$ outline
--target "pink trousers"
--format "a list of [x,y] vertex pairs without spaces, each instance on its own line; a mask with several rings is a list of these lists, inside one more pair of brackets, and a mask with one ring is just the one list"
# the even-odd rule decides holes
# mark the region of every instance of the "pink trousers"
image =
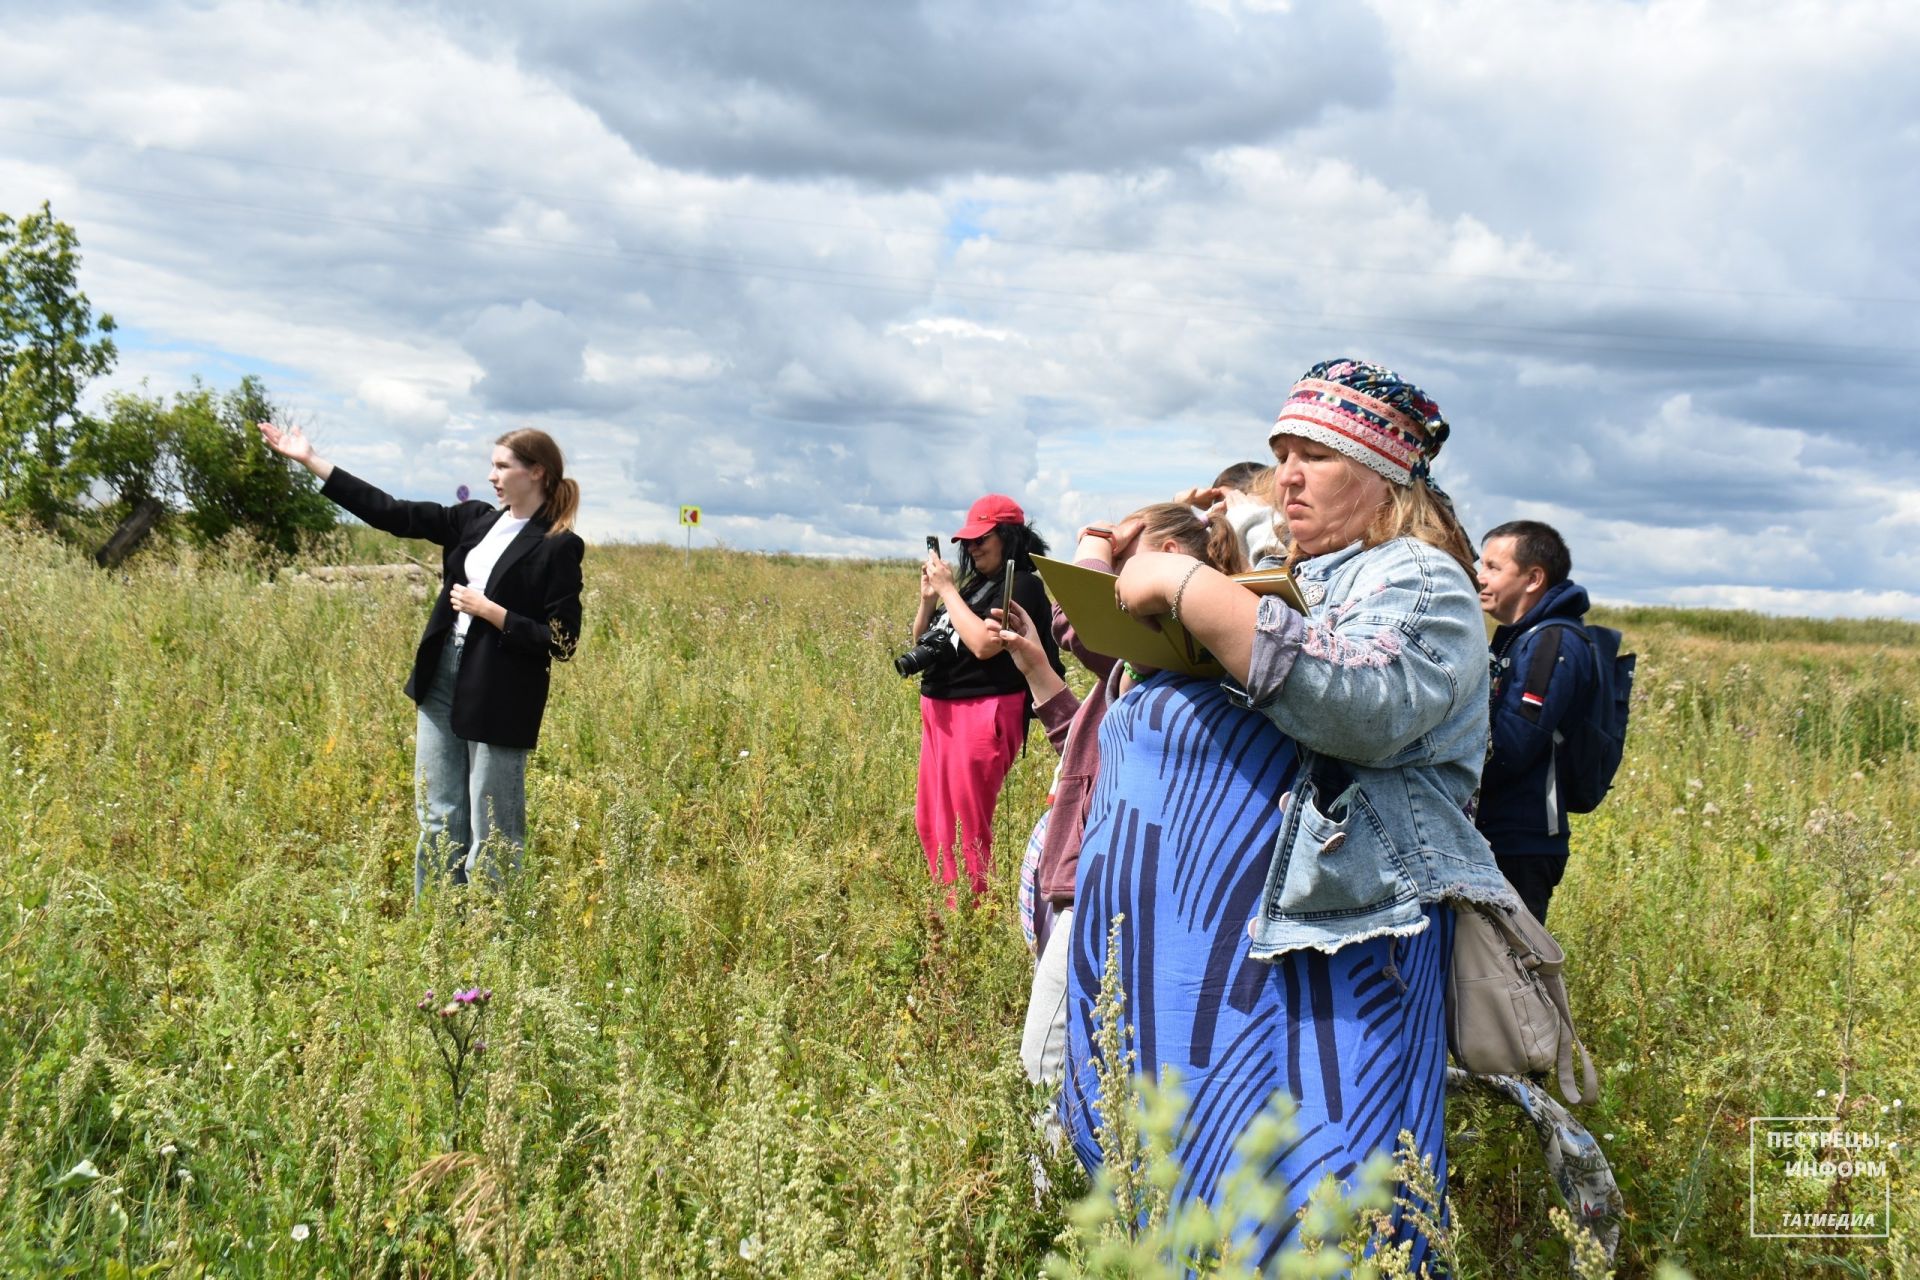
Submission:
[[915,811],[916,827],[927,857],[930,872],[938,883],[951,884],[957,879],[954,845],[958,842],[967,878],[975,898],[985,893],[991,864],[992,823],[999,791],[1022,742],[1025,728],[1024,694],[1012,693],[959,699],[921,698],[923,727]]

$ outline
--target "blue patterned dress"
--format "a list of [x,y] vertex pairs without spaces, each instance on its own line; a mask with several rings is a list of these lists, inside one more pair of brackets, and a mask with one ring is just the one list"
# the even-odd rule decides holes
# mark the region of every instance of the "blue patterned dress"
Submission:
[[[1246,959],[1248,921],[1256,914],[1296,760],[1293,743],[1262,716],[1232,705],[1217,682],[1161,673],[1114,703],[1102,726],[1100,772],[1090,804],[1079,868],[1068,992],[1068,1046],[1061,1109],[1077,1155],[1090,1172],[1099,1166],[1093,1015],[1113,916],[1122,914],[1120,969],[1140,1072],[1156,1079],[1176,1068],[1190,1106],[1174,1153],[1183,1173],[1173,1195],[1218,1204],[1221,1186],[1237,1165],[1234,1141],[1279,1089],[1296,1100],[1298,1137],[1269,1161],[1264,1176],[1289,1186],[1287,1210],[1273,1221],[1241,1223],[1239,1234],[1256,1241],[1255,1257],[1270,1261],[1290,1242],[1306,1194],[1328,1173],[1347,1181],[1375,1150],[1391,1154],[1401,1129],[1409,1129],[1444,1180],[1444,989],[1452,911],[1428,908],[1429,927],[1420,935],[1355,942],[1332,953],[1296,950],[1271,963]],[[1415,1240],[1415,1262],[1426,1256],[1426,1241]]]

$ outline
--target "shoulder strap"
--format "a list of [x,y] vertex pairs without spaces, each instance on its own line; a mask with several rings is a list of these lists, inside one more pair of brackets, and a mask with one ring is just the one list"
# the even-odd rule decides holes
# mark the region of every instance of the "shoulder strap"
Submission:
[[[1544,984],[1560,1018],[1562,1029],[1556,1065],[1562,1096],[1571,1104],[1591,1103],[1599,1097],[1597,1073],[1592,1059],[1574,1028],[1562,983],[1555,982]],[[1575,1067],[1576,1050],[1584,1070],[1580,1082],[1585,1089],[1576,1088]]]
[[[1571,1105],[1594,1102],[1599,1096],[1597,1072],[1590,1054],[1580,1040],[1573,1024],[1563,982],[1555,975],[1549,980],[1541,979],[1540,986],[1553,1006],[1561,1025],[1556,1065],[1562,1095]],[[1536,970],[1542,958],[1503,910],[1476,905],[1475,909],[1502,934],[1512,952],[1528,970]],[[1583,1068],[1579,1080],[1575,1076],[1576,1052],[1578,1065]]]
[[1537,723],[1543,713],[1548,685],[1559,657],[1562,626],[1543,623],[1528,634],[1541,633],[1532,650],[1522,695],[1520,713],[1528,722]]

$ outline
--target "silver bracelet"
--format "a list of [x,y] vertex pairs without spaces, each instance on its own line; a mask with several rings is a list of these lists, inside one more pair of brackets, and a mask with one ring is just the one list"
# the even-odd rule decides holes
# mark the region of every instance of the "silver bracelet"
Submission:
[[1193,576],[1204,566],[1201,562],[1196,561],[1189,569],[1179,585],[1172,600],[1170,611],[1172,619],[1177,624],[1180,620],[1180,603],[1186,589]]

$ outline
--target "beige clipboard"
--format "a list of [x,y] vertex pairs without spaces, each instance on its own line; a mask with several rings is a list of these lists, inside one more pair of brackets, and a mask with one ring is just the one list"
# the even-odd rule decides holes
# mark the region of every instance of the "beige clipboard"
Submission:
[[[1157,617],[1158,630],[1132,615],[1119,611],[1114,592],[1114,574],[1037,555],[1034,560],[1052,600],[1063,610],[1082,644],[1090,651],[1141,666],[1199,676],[1222,676],[1225,669],[1170,616]],[[1298,612],[1307,612],[1297,589],[1285,570],[1271,569],[1233,576],[1257,594],[1276,594]]]

